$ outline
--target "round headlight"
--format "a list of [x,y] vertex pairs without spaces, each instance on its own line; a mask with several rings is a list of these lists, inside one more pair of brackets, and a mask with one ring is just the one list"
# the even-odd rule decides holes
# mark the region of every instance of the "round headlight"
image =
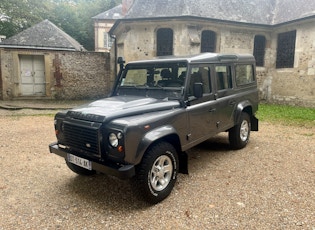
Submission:
[[120,132],[117,133],[117,138],[120,139],[122,139],[123,134]]
[[109,136],[109,142],[112,147],[117,147],[118,145],[118,138],[115,133],[110,133]]

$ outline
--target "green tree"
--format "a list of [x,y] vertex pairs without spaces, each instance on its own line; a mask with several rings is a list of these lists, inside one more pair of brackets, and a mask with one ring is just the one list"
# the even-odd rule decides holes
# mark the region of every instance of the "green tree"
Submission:
[[0,16],[2,16],[2,20],[0,20],[0,34],[8,37],[12,36],[33,25],[41,21],[42,20],[42,16],[48,13],[52,6],[51,2],[47,1],[48,2],[43,2],[36,0],[1,0],[0,5]]
[[10,37],[43,20],[48,19],[75,39],[88,50],[94,50],[94,30],[92,17],[100,13],[112,8],[121,2],[121,0],[48,0],[44,1],[38,0],[1,0],[0,5],[0,35],[4,35]]

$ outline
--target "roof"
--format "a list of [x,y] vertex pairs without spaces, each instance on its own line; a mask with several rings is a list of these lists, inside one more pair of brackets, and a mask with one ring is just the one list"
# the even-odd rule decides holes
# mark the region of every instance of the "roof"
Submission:
[[4,40],[0,43],[0,47],[11,48],[18,48],[37,49],[60,50],[76,51],[80,51],[85,50],[82,45],[81,45],[74,39],[51,22],[49,20],[45,20],[11,37]]
[[230,62],[237,62],[244,61],[251,62],[255,63],[255,59],[253,55],[251,54],[236,54],[232,53],[228,54],[220,53],[202,53],[200,54],[184,56],[162,56],[154,58],[150,60],[141,60],[129,62],[128,65],[131,64],[151,64],[159,62],[164,62],[168,63],[173,62],[182,62],[195,63],[199,63]]
[[176,17],[191,16],[210,19],[229,21],[253,24],[268,25],[276,25],[312,16],[315,16],[315,0],[225,0],[223,1],[213,0],[134,0],[134,3],[125,17],[124,20],[155,18],[163,18]]
[[114,20],[118,19],[123,18],[122,11],[122,4],[119,5],[111,9],[97,15],[91,18],[98,20],[103,20],[105,19],[110,20]]

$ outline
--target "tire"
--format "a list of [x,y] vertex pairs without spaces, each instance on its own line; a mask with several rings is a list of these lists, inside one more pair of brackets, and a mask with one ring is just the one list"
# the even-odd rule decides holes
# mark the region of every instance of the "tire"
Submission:
[[66,160],[66,163],[69,169],[76,173],[80,175],[86,176],[90,176],[96,174],[96,171],[94,170],[89,170],[76,165],[71,163]]
[[175,184],[177,178],[178,170],[178,157],[177,153],[175,149],[170,143],[164,142],[159,142],[147,150],[143,158],[141,163],[136,167],[137,173],[134,182],[137,195],[142,199],[150,203],[155,204],[163,200],[168,197],[172,190]]
[[249,141],[250,134],[251,128],[251,124],[249,114],[243,112],[241,115],[240,123],[239,123],[229,130],[229,140],[231,148],[236,149],[241,149],[245,147]]

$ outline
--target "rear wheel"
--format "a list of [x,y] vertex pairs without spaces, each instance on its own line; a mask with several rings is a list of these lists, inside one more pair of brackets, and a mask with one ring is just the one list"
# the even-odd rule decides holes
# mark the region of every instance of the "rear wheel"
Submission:
[[250,118],[248,114],[243,112],[241,115],[240,123],[239,123],[229,130],[229,138],[230,146],[234,149],[239,149],[244,148],[247,144],[249,140],[250,135],[251,125]]
[[80,175],[89,176],[96,174],[96,171],[94,170],[89,170],[76,165],[71,163],[66,160],[66,163],[70,170],[71,170],[76,173]]
[[166,142],[161,142],[152,146],[145,154],[140,165],[137,168],[137,174],[135,180],[136,189],[138,194],[142,198],[150,203],[155,204],[165,199],[171,192],[173,188],[177,178],[178,168],[178,157],[175,148],[170,144]]

